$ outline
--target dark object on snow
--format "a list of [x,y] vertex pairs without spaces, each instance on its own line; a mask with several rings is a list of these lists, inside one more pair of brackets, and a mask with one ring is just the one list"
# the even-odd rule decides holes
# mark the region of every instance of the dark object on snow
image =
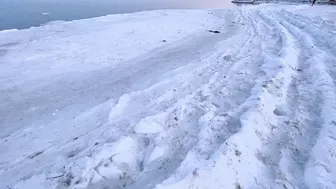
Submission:
[[39,151],[32,154],[27,157],[30,159],[32,159],[42,154],[44,151],[42,150],[43,151]]
[[219,31],[215,30],[208,30],[209,32],[216,33],[221,33]]
[[322,4],[331,5],[336,5],[336,0],[332,0],[322,1],[318,1],[317,3],[317,0],[313,0],[312,3],[311,7],[312,6],[314,6],[312,5],[319,3],[317,4],[321,4],[324,5]]
[[235,0],[231,1],[232,3],[240,5],[239,4],[241,5],[242,4],[259,4],[259,0]]
[[65,174],[61,174],[61,175],[50,177],[45,178],[48,179],[46,180],[53,179],[63,177]]
[[166,40],[162,40],[162,42],[168,42]]
[[231,2],[231,3],[238,4],[254,4],[255,1],[240,0],[234,0],[232,1]]

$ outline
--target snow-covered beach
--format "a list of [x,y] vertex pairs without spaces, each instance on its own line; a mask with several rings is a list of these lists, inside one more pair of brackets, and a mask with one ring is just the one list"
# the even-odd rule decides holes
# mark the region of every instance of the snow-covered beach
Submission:
[[162,10],[110,16],[67,22],[53,22],[47,25],[23,30],[0,30],[0,189],[22,189],[104,188],[149,189],[225,189],[229,188],[258,189],[262,188],[279,189],[331,189],[336,187],[336,9],[332,6],[323,6],[265,4],[256,6],[246,6],[227,9],[187,10]]

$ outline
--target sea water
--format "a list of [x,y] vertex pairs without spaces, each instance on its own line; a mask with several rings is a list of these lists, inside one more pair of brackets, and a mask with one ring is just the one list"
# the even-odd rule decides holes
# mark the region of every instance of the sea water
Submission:
[[183,0],[185,1],[177,0],[0,0],[0,30],[11,29],[23,29],[47,23],[51,21],[62,20],[67,21],[102,16],[110,14],[127,13],[146,10],[156,9],[179,8],[205,8],[216,7],[224,2],[223,0]]

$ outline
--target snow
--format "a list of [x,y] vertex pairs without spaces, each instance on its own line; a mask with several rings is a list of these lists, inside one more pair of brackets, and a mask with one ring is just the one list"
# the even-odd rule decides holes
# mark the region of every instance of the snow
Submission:
[[147,118],[146,118],[142,120],[141,120],[139,124],[135,127],[134,131],[137,133],[143,133],[147,134],[154,133],[158,133],[162,131],[163,131],[163,130],[160,124],[157,123]]
[[161,10],[109,16],[69,22],[53,22],[41,27],[19,30],[0,30],[0,188],[23,189],[107,188],[146,189],[161,189],[270,188],[282,189],[297,188],[336,188],[336,21],[334,17],[336,11],[333,6],[322,6],[271,4],[263,4],[256,6],[245,6],[228,9],[184,10]]
[[164,155],[164,149],[160,147],[156,146],[150,156],[147,163],[151,163],[151,162],[156,160]]

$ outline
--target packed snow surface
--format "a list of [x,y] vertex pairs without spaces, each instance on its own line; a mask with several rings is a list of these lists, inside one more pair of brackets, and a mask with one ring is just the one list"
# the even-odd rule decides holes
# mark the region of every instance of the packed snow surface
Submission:
[[54,22],[44,26],[22,30],[0,31],[0,189],[121,189],[336,189],[336,8],[331,6],[281,5],[270,4],[219,10],[176,10],[154,11],[112,16],[69,22]]

